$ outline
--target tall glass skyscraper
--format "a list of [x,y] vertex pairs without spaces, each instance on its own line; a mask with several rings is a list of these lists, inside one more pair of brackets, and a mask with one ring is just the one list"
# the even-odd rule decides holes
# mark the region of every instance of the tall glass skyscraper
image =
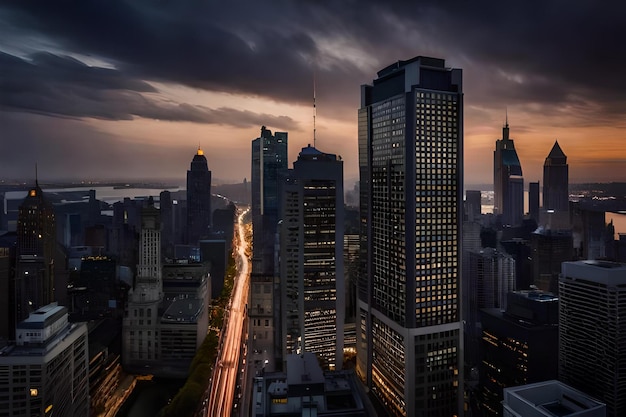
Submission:
[[281,171],[287,169],[287,142],[288,136],[287,132],[276,132],[273,136],[272,131],[262,126],[260,136],[252,141],[251,192],[252,203],[251,207],[253,227],[253,273],[273,274],[274,268],[274,238],[276,233],[278,205],[278,176]]
[[524,190],[521,164],[514,146],[514,141],[509,136],[509,127],[508,120],[503,128],[502,139],[497,139],[494,154],[494,214],[500,214],[503,225],[517,226],[522,224],[524,212]]
[[443,59],[418,56],[407,61],[399,61],[379,71],[372,85],[362,85],[358,125],[361,205],[361,268],[358,286],[357,373],[384,403],[394,416],[453,416],[462,413],[463,392],[462,363],[462,333],[459,304],[463,172],[463,113],[462,70],[447,68]]

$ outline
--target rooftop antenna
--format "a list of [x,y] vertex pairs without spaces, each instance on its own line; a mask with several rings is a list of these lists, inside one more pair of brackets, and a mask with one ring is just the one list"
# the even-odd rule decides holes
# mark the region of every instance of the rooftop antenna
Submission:
[[316,70],[314,67],[313,80],[313,107],[314,111],[313,116],[313,139],[315,149],[316,147]]
[[37,163],[35,163],[35,184],[37,188],[38,186],[38,170]]
[[505,127],[507,128],[509,127],[508,120],[508,107],[505,107]]

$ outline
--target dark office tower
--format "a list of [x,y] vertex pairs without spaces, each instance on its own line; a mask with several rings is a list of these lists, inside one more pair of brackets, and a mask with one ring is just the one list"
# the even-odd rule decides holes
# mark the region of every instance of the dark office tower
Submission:
[[166,258],[173,259],[174,255],[174,223],[173,202],[170,191],[162,191],[160,194],[159,203],[159,207],[161,215],[162,228],[161,235],[161,254]]
[[197,245],[199,239],[207,237],[210,231],[211,213],[211,171],[209,171],[206,158],[199,147],[198,150],[191,163],[190,170],[187,171],[187,223],[188,243],[191,245]]
[[466,197],[464,207],[464,219],[468,221],[476,221],[480,220],[481,214],[481,191],[477,190],[466,190]]
[[343,177],[343,161],[335,155],[324,153],[309,145],[303,149],[281,188],[280,220],[280,263],[281,313],[283,360],[290,354],[310,351],[316,355],[325,369],[338,370],[342,368],[344,340],[345,296],[343,244],[344,228]]
[[535,221],[535,222],[539,223],[540,196],[540,186],[539,182],[529,182],[529,217]]
[[524,193],[522,171],[521,165],[515,148],[513,139],[509,138],[509,126],[507,122],[503,128],[502,139],[497,139],[494,154],[494,214],[501,215],[503,225],[513,226],[517,226],[521,224],[523,219],[524,201]]
[[477,366],[480,361],[479,354],[479,342],[482,336],[481,320],[479,316],[480,310],[486,308],[497,308],[505,310],[507,301],[507,294],[515,289],[516,278],[515,273],[515,261],[510,255],[499,252],[492,248],[486,248],[481,250],[464,252],[464,262],[467,258],[467,269],[463,273],[464,278],[467,282],[467,290],[463,295],[463,306],[465,326],[465,363],[471,367]]
[[357,321],[357,373],[382,401],[394,416],[449,416],[462,414],[463,395],[462,352],[460,308],[461,228],[463,204],[463,115],[462,70],[446,68],[444,59],[417,56],[407,61],[399,61],[379,71],[372,85],[362,85],[358,124],[362,240]]
[[558,281],[562,263],[568,261],[572,261],[574,257],[573,238],[571,230],[548,230],[540,228],[531,234],[531,254],[533,270],[533,282],[539,289],[551,292],[558,295],[559,290]]
[[559,380],[600,400],[607,404],[607,417],[626,416],[626,351],[626,320],[623,319],[626,314],[626,268],[624,264],[602,261],[563,262],[561,275],[559,279],[560,294],[559,311]]
[[18,323],[28,318],[29,314],[42,307],[51,303],[55,300],[54,289],[54,259],[56,251],[56,238],[55,217],[52,204],[46,199],[41,188],[36,183],[35,187],[31,188],[19,209],[17,229],[16,262],[15,286],[16,298],[16,315],[15,319]]
[[554,145],[545,160],[543,174],[543,206],[544,210],[553,210],[557,212],[567,213],[569,209],[568,176],[568,169],[567,158],[556,140]]
[[9,340],[14,340],[14,322],[13,317],[14,313],[13,284],[12,280],[13,260],[11,256],[11,248],[4,242],[0,240],[0,347],[5,342]]
[[253,274],[274,274],[274,238],[276,233],[278,205],[278,173],[287,169],[287,132],[277,132],[273,136],[271,131],[262,125],[260,137],[252,141],[251,193],[252,199],[251,207],[253,227]]
[[503,388],[548,380],[557,378],[558,368],[558,311],[559,299],[552,294],[538,291],[509,292],[506,311],[498,308],[485,309],[481,311],[482,333],[481,347],[480,384],[477,401],[482,411],[479,415],[489,417],[502,415]]

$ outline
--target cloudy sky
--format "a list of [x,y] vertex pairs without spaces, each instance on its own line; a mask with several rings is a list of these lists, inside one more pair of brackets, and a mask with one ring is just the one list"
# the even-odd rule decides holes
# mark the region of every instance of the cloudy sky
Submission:
[[32,177],[36,162],[42,179],[117,179],[174,178],[182,181],[199,144],[204,150],[214,177],[229,183],[250,177],[250,143],[264,125],[275,131],[288,131],[290,160],[295,160],[300,149],[312,141],[312,97],[314,73],[317,93],[317,148],[343,156],[346,181],[357,179],[356,113],[360,103],[360,84],[371,83],[377,71],[395,61],[421,55],[445,58],[447,66],[463,68],[465,103],[465,184],[493,182],[492,152],[507,112],[526,181],[541,181],[543,162],[556,139],[568,157],[571,181],[626,181],[626,28],[626,2],[558,1],[374,1],[360,0],[208,1],[138,0],[16,1],[1,2],[0,12],[0,179]]

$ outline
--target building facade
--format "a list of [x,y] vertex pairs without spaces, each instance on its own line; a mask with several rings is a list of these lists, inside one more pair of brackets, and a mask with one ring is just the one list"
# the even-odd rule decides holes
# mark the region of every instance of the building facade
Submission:
[[461,230],[463,195],[463,114],[462,70],[445,68],[445,60],[420,56],[407,61],[400,61],[381,70],[372,85],[362,85],[358,117],[361,229],[361,271],[358,286],[357,345],[357,373],[382,401],[394,416],[453,416],[462,413],[463,394],[462,359],[462,335],[460,309]]
[[196,245],[199,239],[207,237],[210,233],[211,219],[212,214],[211,209],[211,172],[208,168],[207,160],[202,150],[199,148],[191,163],[190,170],[187,171],[187,236],[189,245]]
[[482,327],[479,378],[479,391],[476,399],[482,416],[489,417],[502,416],[503,388],[516,386],[558,378],[558,298],[547,292],[523,290],[509,293],[506,310],[495,308],[483,309],[480,313]]
[[89,417],[89,361],[87,341],[87,323],[69,323],[67,309],[53,303],[42,307],[29,315],[27,319],[20,322],[16,328],[16,344],[8,346],[0,350],[0,416],[5,417],[57,416],[66,417]]
[[37,184],[29,190],[27,196],[19,207],[17,227],[15,290],[16,309],[14,325],[28,318],[30,313],[54,301],[54,258],[56,250],[56,231],[54,210],[52,205],[45,197],[41,188]]
[[251,213],[253,230],[252,245],[252,270],[250,278],[250,307],[248,311],[250,327],[250,333],[253,337],[253,343],[257,349],[265,349],[269,347],[274,352],[276,365],[281,365],[282,350],[281,339],[277,335],[279,331],[276,325],[280,320],[279,311],[280,296],[273,297],[279,292],[275,262],[276,235],[278,226],[279,182],[279,174],[287,170],[288,132],[273,132],[262,125],[260,136],[251,142]]
[[521,164],[514,146],[514,141],[509,136],[509,127],[508,120],[503,128],[502,139],[497,139],[494,154],[494,214],[501,215],[502,225],[517,226],[521,224],[524,216],[524,188]]
[[575,262],[564,262],[559,280],[559,380],[606,403],[608,417],[616,417],[626,415],[626,371],[623,364],[626,363],[626,323],[623,319],[626,314],[626,265],[604,261],[579,261]]
[[343,223],[344,215],[343,192],[343,162],[336,155],[324,153],[309,145],[301,151],[294,167],[285,178],[281,186],[279,258],[280,258],[281,330],[283,359],[290,353],[313,352],[325,368],[333,370],[342,368],[345,312],[345,290],[343,261]]
[[554,144],[545,160],[543,170],[543,206],[544,210],[552,210],[560,212],[565,215],[569,210],[569,201],[568,182],[569,180],[567,158],[556,140]]
[[160,252],[161,248],[160,231],[160,213],[152,204],[141,210],[141,223],[139,249],[139,261],[134,286],[129,290],[127,306],[124,314],[122,336],[123,349],[122,358],[124,367],[130,370],[134,369],[141,373],[146,372],[151,373],[151,367],[158,365],[160,360],[159,349],[159,337],[157,324],[160,320],[159,311],[159,306],[163,298],[162,275]]

